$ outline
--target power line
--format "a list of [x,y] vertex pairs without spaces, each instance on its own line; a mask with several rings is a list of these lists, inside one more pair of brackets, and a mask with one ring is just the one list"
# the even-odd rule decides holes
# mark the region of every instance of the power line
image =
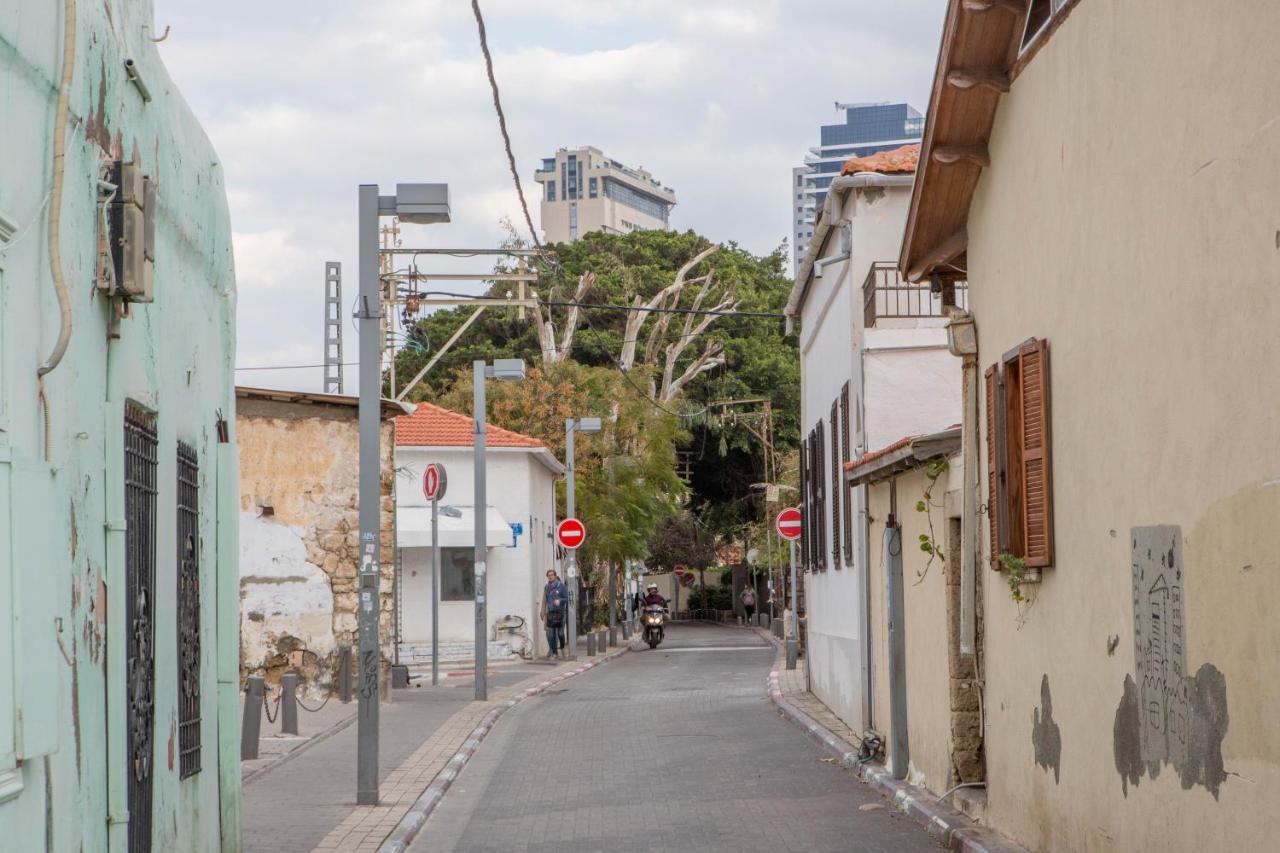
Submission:
[[775,319],[785,319],[785,314],[773,312],[677,308],[634,306],[538,299],[540,303],[547,306],[566,307],[577,307],[587,309],[598,309],[631,312],[633,311],[652,313],[733,317],[751,317]]
[[[299,369],[322,368],[327,365],[322,364],[289,365],[267,366],[255,366],[235,367],[234,371],[258,371]],[[339,367],[354,366],[358,366],[358,362],[338,364]]]
[[472,7],[477,24],[481,49],[484,57],[488,79],[492,93],[494,107],[496,112],[509,166],[526,223],[535,246],[541,251],[542,246],[536,234],[520,180],[503,109],[501,104],[499,90],[494,71],[491,54],[488,46],[485,26],[478,0],[472,0]]

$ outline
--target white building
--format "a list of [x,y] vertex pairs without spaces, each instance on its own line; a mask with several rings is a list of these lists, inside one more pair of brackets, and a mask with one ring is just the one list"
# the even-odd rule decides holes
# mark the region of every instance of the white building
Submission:
[[[434,462],[445,465],[448,489],[440,503],[439,528],[441,557],[439,636],[442,660],[472,658],[474,639],[474,422],[470,417],[427,403],[419,403],[413,414],[396,419],[396,538],[401,560],[400,616],[400,659],[402,663],[430,661],[431,644],[432,543],[429,505],[420,486],[426,464]],[[491,660],[516,654],[538,655],[546,652],[545,637],[537,619],[545,571],[554,567],[555,482],[565,469],[539,440],[488,424],[486,440],[487,496],[487,605]]]
[[608,157],[593,146],[572,149],[560,149],[554,157],[544,159],[534,178],[542,187],[540,223],[547,243],[571,242],[592,231],[619,234],[640,230],[669,229],[670,210],[676,203],[675,193],[642,168],[632,168]]
[[961,421],[961,360],[948,353],[942,295],[930,293],[930,285],[911,285],[898,277],[896,263],[911,195],[920,146],[911,145],[848,161],[830,184],[785,312],[799,321],[802,386],[802,495],[806,532],[799,549],[804,563],[808,661],[812,691],[857,732],[887,727],[887,721],[873,719],[871,693],[887,683],[874,669],[867,628],[872,619],[868,567],[880,554],[867,535],[866,486],[842,490],[844,463],[882,449],[904,437],[932,433]]

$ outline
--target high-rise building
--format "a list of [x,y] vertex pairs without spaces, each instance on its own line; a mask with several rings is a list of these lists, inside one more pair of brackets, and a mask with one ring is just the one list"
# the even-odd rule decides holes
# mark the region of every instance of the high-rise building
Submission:
[[920,141],[923,134],[924,118],[920,112],[907,103],[846,104],[836,103],[836,109],[844,113],[844,123],[820,126],[820,145],[809,149],[803,165],[792,169],[791,194],[793,213],[793,248],[794,268],[798,270],[813,234],[816,211],[820,208],[832,179],[840,174],[843,163],[853,157],[861,157]]
[[589,232],[626,233],[637,230],[668,229],[670,209],[677,203],[674,190],[665,186],[644,169],[628,167],[604,155],[599,149],[589,146],[573,149],[559,149],[554,157],[544,159],[534,178],[542,186],[541,221],[544,241],[548,243],[570,242]]

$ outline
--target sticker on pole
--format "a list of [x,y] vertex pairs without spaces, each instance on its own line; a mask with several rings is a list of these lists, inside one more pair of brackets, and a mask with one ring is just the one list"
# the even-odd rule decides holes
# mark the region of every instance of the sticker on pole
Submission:
[[802,534],[802,515],[799,508],[793,507],[782,510],[778,515],[776,521],[776,530],[781,537],[790,541],[798,540]]
[[446,490],[447,478],[444,466],[438,463],[430,463],[425,467],[422,483],[424,496],[429,501],[437,501],[443,498]]
[[584,543],[586,536],[586,529],[583,523],[575,518],[566,518],[559,523],[556,530],[556,540],[564,549],[575,550]]

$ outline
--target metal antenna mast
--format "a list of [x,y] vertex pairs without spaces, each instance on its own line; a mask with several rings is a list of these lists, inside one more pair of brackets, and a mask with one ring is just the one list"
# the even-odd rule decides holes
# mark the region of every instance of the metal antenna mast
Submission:
[[342,341],[343,331],[342,308],[342,266],[340,262],[325,262],[325,287],[324,392],[341,395],[343,391],[343,348]]

